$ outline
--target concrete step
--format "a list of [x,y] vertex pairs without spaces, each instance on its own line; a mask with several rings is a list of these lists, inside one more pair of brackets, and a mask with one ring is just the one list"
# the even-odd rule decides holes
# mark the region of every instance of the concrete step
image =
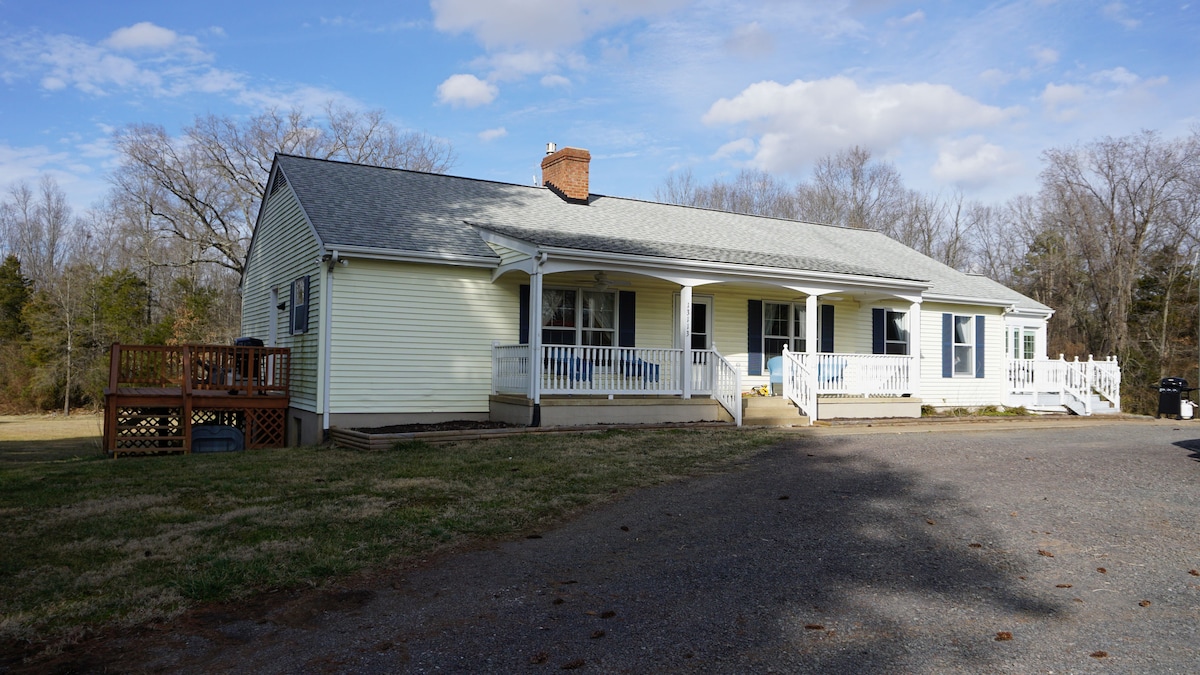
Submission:
[[784,398],[772,396],[773,397],[749,397],[743,398],[743,411],[742,424],[749,426],[805,426],[809,424],[808,417],[801,414],[797,408]]

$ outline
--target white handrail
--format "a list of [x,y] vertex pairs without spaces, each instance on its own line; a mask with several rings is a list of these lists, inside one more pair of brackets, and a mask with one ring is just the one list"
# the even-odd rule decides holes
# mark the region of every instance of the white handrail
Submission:
[[711,354],[712,359],[706,359],[706,363],[711,365],[712,396],[733,416],[736,426],[742,426],[741,385],[741,377],[740,370],[720,354],[715,347],[709,352],[693,352],[698,353]]
[[817,391],[817,379],[815,371],[809,368],[805,362],[807,355],[794,353],[784,346],[782,355],[783,373],[783,394],[786,399],[794,402],[797,406],[807,417],[811,426],[818,418]]

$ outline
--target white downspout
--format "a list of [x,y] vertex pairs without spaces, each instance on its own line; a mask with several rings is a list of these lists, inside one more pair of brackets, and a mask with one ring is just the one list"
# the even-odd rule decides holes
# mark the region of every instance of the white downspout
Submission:
[[338,251],[334,250],[328,262],[325,275],[323,323],[323,338],[324,346],[322,358],[324,363],[323,383],[322,422],[322,430],[327,433],[330,428],[331,351],[332,297],[333,271],[340,258]]

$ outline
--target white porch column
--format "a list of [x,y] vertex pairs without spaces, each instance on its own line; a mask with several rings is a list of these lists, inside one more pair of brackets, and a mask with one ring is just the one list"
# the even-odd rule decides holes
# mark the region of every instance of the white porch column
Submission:
[[910,363],[909,382],[913,397],[919,397],[921,386],[921,335],[922,315],[920,302],[914,302],[910,305],[909,316],[909,346],[911,358]]
[[[805,347],[805,352],[811,356],[819,352],[818,315],[819,306],[818,305],[819,295],[815,294],[809,294],[806,299],[805,312],[805,332],[806,338]],[[815,360],[810,360],[810,368],[815,370],[816,366]]]
[[681,345],[683,349],[681,374],[682,380],[682,399],[690,399],[692,386],[692,350],[691,346],[692,328],[692,285],[682,285],[680,292],[680,324]]
[[530,278],[529,318],[530,378],[530,396],[535,406],[540,404],[541,383],[542,379],[541,339],[543,280],[543,275],[539,268],[535,268]]

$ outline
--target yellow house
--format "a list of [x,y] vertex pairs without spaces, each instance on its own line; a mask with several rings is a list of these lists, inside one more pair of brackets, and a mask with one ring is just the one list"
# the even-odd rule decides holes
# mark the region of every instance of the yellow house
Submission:
[[986,277],[961,273],[876,232],[590,194],[590,153],[566,147],[543,159],[543,186],[525,186],[281,155],[274,160],[242,281],[242,333],[293,350],[289,442],[319,441],[330,428],[487,419],[542,426],[586,423],[710,421],[741,423],[746,393],[766,387],[787,410],[789,423],[806,424],[817,418],[919,416],[922,408],[1022,405],[1087,413],[1119,408],[1119,371],[1114,360],[1075,363],[1045,358],[1046,323],[1053,310]]

